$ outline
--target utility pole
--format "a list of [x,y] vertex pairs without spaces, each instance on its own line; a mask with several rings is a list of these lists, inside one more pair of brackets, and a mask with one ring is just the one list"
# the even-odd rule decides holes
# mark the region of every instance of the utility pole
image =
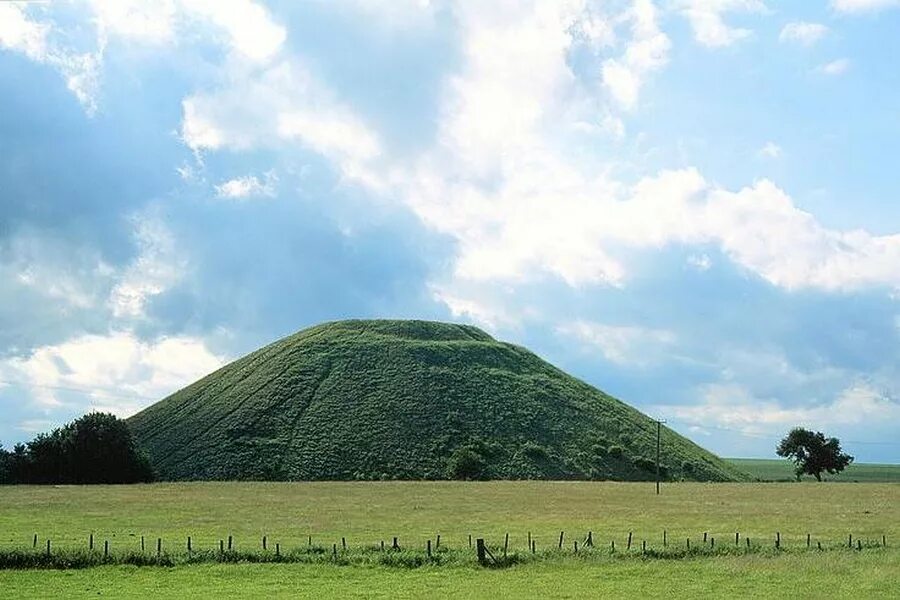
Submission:
[[659,495],[660,493],[660,451],[661,429],[661,425],[666,422],[662,420],[656,420],[657,428],[656,461],[656,494]]

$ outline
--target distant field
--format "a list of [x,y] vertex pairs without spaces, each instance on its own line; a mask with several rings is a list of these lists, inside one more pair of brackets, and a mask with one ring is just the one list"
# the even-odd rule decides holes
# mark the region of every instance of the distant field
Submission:
[[[884,464],[860,463],[850,465],[844,472],[834,475],[824,474],[823,479],[828,481],[841,482],[866,482],[870,483],[887,482],[900,482],[900,464]],[[787,460],[773,459],[749,459],[732,458],[725,459],[760,481],[795,481],[793,464]],[[804,476],[801,480],[815,482],[815,478],[811,476]]]
[[[678,483],[664,485],[659,497],[648,483],[540,482],[412,482],[318,483],[194,483],[77,487],[0,486],[0,549],[29,548],[36,532],[41,546],[49,536],[55,548],[84,548],[92,531],[98,545],[109,539],[113,551],[136,550],[143,534],[150,547],[160,536],[167,551],[182,552],[189,534],[197,550],[216,548],[219,540],[233,534],[237,549],[258,549],[262,535],[286,549],[303,546],[312,535],[315,543],[328,547],[346,537],[349,547],[368,545],[397,536],[404,547],[424,549],[425,541],[441,533],[442,544],[465,549],[469,533],[497,544],[510,532],[510,552],[523,552],[529,530],[542,550],[554,547],[563,529],[568,544],[592,530],[596,544],[624,546],[628,532],[658,549],[665,529],[670,544],[699,543],[705,531],[720,544],[733,543],[734,531],[768,546],[780,531],[786,551],[781,554],[705,557],[672,560],[558,557],[501,570],[461,566],[415,568],[282,564],[208,564],[174,567],[99,567],[76,571],[0,570],[0,586],[4,597],[91,596],[168,597],[303,596],[355,598],[484,597],[682,596],[727,597],[763,596],[889,598],[900,585],[900,484],[823,485]],[[805,534],[828,545],[843,543],[852,532],[855,540],[888,540],[888,548],[805,552]]]

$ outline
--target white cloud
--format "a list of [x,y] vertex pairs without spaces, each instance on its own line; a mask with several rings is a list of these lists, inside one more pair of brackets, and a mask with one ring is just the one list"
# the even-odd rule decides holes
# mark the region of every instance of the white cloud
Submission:
[[275,185],[277,182],[277,178],[274,172],[271,171],[265,174],[262,181],[254,175],[250,175],[236,178],[229,180],[215,186],[217,196],[221,198],[238,199],[253,197],[271,197],[275,196]]
[[693,254],[687,257],[688,264],[699,271],[706,271],[710,269],[712,265],[712,259],[706,254]]
[[737,431],[750,436],[783,434],[789,427],[800,426],[816,429],[843,427],[869,422],[890,422],[900,419],[900,403],[864,383],[853,384],[843,390],[829,402],[796,406],[789,406],[776,399],[757,398],[742,385],[717,383],[703,386],[699,391],[701,401],[692,405],[661,405],[653,407],[653,411],[675,419],[702,427],[720,427]]
[[623,56],[616,59],[608,59],[603,63],[602,72],[603,84],[610,92],[615,100],[625,109],[631,109],[636,105],[640,89],[647,74],[663,67],[668,61],[668,55],[671,45],[669,38],[658,26],[656,6],[648,0],[637,0],[628,14],[631,21],[632,35]]
[[30,20],[20,4],[6,2],[8,3],[0,3],[0,46],[7,49],[21,52],[31,59],[43,63],[49,59],[49,52],[47,38],[50,29],[49,25]]
[[135,227],[134,234],[139,254],[123,272],[110,294],[108,302],[116,318],[143,317],[147,302],[153,297],[162,293],[182,278],[186,267],[186,261],[179,253],[174,238],[163,222],[151,215],[143,215],[134,218]]
[[775,143],[771,141],[769,141],[759,150],[758,154],[762,157],[774,159],[780,158],[782,156],[783,152],[781,147]]
[[104,410],[127,416],[222,366],[224,358],[211,353],[202,340],[186,336],[163,337],[153,341],[142,341],[129,331],[114,331],[107,335],[83,335],[58,344],[40,347],[24,358],[13,358],[0,361],[0,377],[28,388],[34,402],[45,410],[76,403],[81,410]]
[[676,340],[675,334],[666,330],[632,326],[613,325],[584,321],[577,321],[560,325],[557,329],[558,333],[574,338],[592,348],[599,350],[606,360],[622,365],[645,366],[662,359]]
[[30,19],[22,4],[6,2],[0,4],[0,48],[22,53],[33,61],[52,67],[60,73],[65,81],[68,89],[74,94],[89,115],[94,114],[97,107],[96,94],[99,66],[99,55],[90,53],[77,53],[50,41],[50,35],[55,29],[48,23],[41,23]]
[[847,58],[841,58],[824,64],[818,67],[818,71],[823,74],[831,76],[838,76],[846,72],[849,68],[851,63]]
[[707,47],[722,47],[729,46],[750,36],[753,32],[747,29],[731,27],[725,23],[724,15],[733,12],[743,12],[764,13],[768,10],[765,4],[759,0],[680,0],[675,3],[679,10],[688,20],[691,25],[696,41]]
[[183,6],[189,14],[206,20],[225,32],[230,46],[243,57],[256,62],[265,62],[274,58],[281,48],[287,36],[285,28],[272,20],[268,10],[259,4],[248,0],[230,0],[226,2],[219,0],[180,0]]
[[356,162],[374,159],[380,152],[380,144],[377,136],[351,110],[336,99],[334,93],[314,78],[306,68],[297,62],[282,61],[272,66],[240,76],[233,85],[211,93],[195,94],[183,100],[182,140],[195,152],[228,148],[241,150],[259,146],[275,146],[286,142],[297,141],[351,170]]
[[832,0],[831,5],[835,10],[845,13],[854,13],[873,12],[885,9],[900,7],[900,0]]
[[805,46],[812,46],[830,32],[828,27],[819,23],[801,22],[792,22],[785,25],[780,32],[779,39],[782,42],[798,43]]
[[146,2],[139,0],[90,0],[94,22],[97,28],[101,47],[105,47],[109,36],[116,36],[139,42],[153,44],[167,43],[173,41],[176,12],[177,8],[174,0],[161,0],[153,2]]

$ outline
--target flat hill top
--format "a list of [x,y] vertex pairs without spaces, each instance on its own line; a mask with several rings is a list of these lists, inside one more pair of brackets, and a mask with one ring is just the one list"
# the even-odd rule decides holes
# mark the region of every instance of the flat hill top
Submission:
[[[476,478],[529,479],[603,479],[646,480],[655,477],[656,422],[618,400],[557,369],[522,347],[500,342],[474,326],[425,321],[357,320],[327,323],[298,332],[235,361],[129,419],[133,431],[164,479],[197,479],[336,480]],[[664,477],[671,479],[730,480],[747,478],[740,470],[665,427],[662,434]]]

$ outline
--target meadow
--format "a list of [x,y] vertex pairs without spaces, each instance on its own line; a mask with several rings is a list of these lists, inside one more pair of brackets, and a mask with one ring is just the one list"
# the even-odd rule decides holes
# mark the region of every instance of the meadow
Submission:
[[[852,463],[843,472],[835,474],[823,474],[823,480],[831,482],[900,482],[900,464]],[[730,458],[726,460],[745,472],[751,475],[755,480],[781,482],[795,481],[794,468],[790,461],[782,459],[750,459]],[[807,475],[802,477],[800,481],[809,482],[815,482],[815,478]]]
[[[286,551],[312,543],[328,548],[345,538],[351,551],[397,537],[402,547],[424,554],[426,541],[440,534],[442,545],[468,555],[468,535],[484,538],[495,547],[510,533],[510,553],[525,553],[528,533],[534,537],[541,559],[502,569],[483,569],[474,562],[412,568],[318,564],[202,564],[168,567],[103,566],[79,570],[0,570],[0,587],[12,597],[123,595],[160,597],[242,595],[292,596],[315,593],[318,597],[527,596],[640,595],[647,597],[702,594],[708,596],[761,595],[889,597],[900,587],[900,486],[893,484],[664,484],[660,497],[648,483],[574,482],[503,482],[217,483],[212,482],[113,486],[0,486],[0,551],[31,548],[36,533],[41,547],[49,537],[55,551],[85,549],[92,533],[99,548],[108,539],[112,552],[137,551],[143,535],[150,553],[157,538],[162,538],[164,552],[183,553],[188,535],[196,552],[211,552],[230,534],[238,551],[259,552],[263,535]],[[621,552],[631,531],[635,546],[646,540],[649,550],[661,549],[664,529],[670,546],[683,545],[690,536],[696,548],[705,533],[722,547],[732,542],[735,532],[770,550],[751,554],[698,555],[668,560]],[[572,553],[570,544],[590,531],[599,549],[615,541],[620,552]],[[861,551],[842,548],[850,534],[868,545]],[[806,551],[806,535],[825,544],[827,552]],[[556,551],[560,531],[565,531],[565,552]],[[772,551],[776,532],[781,533],[782,551]],[[886,538],[887,548],[867,544]]]

